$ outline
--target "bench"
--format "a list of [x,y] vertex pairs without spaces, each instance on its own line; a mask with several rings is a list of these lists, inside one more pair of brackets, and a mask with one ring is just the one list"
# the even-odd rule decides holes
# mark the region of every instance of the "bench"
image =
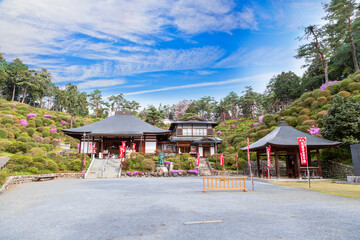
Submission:
[[56,176],[38,176],[36,177],[35,177],[33,181],[41,181],[52,180],[56,178]]

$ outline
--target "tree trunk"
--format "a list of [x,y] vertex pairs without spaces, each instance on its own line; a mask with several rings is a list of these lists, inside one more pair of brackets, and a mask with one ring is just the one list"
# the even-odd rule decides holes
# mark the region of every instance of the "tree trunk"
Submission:
[[353,36],[351,30],[351,20],[352,19],[348,18],[348,22],[349,22],[348,26],[349,32],[349,39],[350,39],[352,55],[353,61],[355,72],[358,71],[359,71],[359,67],[357,59],[355,45],[353,40]]
[[73,112],[71,112],[70,126],[70,130],[72,128],[73,120]]
[[323,53],[320,49],[318,39],[316,35],[315,34],[314,30],[311,30],[311,32],[313,35],[315,39],[315,46],[318,51],[318,55],[319,54],[321,59],[324,63],[325,71],[325,84],[327,87],[329,79],[328,76],[328,66],[327,61]]
[[29,86],[27,86],[24,91],[23,96],[22,102],[23,104],[26,96],[26,95],[28,87]]
[[13,84],[13,88],[12,101],[14,101],[15,93],[16,86],[17,85]]
[[97,120],[98,112],[98,102],[96,102],[96,118]]
[[328,76],[328,65],[326,59],[324,58],[325,72],[325,84],[327,87],[329,79]]

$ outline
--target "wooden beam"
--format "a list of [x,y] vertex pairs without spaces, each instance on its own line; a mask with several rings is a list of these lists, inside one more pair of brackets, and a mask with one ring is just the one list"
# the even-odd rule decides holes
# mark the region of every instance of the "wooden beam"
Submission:
[[260,170],[261,172],[260,167],[260,159],[259,161],[260,156],[258,152],[256,152],[257,154],[257,165],[258,175],[259,179],[261,176]]
[[274,150],[275,154],[275,158],[276,172],[276,176],[278,180],[280,177],[279,162],[279,158],[277,150],[276,149]]
[[322,170],[321,165],[320,154],[319,149],[316,150],[317,160],[319,170],[319,174],[322,179]]

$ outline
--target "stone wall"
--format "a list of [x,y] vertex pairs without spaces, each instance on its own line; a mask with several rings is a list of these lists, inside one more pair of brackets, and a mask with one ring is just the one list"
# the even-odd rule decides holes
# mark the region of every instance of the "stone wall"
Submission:
[[347,176],[353,176],[354,174],[354,170],[352,166],[340,163],[333,161],[321,161],[322,170],[323,176],[323,178],[337,178],[335,179],[342,178],[347,178]]
[[0,190],[0,194],[4,192],[9,189],[12,185],[24,183],[31,182],[35,181],[36,178],[41,177],[46,177],[65,178],[72,178],[83,179],[84,177],[84,173],[55,173],[51,174],[31,175],[26,175],[12,176],[8,177],[7,180]]

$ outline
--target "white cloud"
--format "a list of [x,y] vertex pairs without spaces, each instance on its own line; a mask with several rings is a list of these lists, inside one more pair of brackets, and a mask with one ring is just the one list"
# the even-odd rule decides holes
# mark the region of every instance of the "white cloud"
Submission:
[[115,86],[124,84],[127,82],[123,79],[103,79],[99,80],[93,80],[85,81],[76,85],[80,89],[84,89],[97,88]]
[[274,77],[274,73],[264,73],[266,74],[257,75],[248,77],[231,79],[227,80],[220,81],[206,82],[176,86],[166,87],[162,88],[154,89],[139,91],[134,92],[124,93],[125,96],[134,95],[157,92],[166,91],[176,90],[181,89],[196,88],[201,87],[216,86],[242,82],[256,82],[260,81],[263,82],[264,80],[268,81],[273,75]]

